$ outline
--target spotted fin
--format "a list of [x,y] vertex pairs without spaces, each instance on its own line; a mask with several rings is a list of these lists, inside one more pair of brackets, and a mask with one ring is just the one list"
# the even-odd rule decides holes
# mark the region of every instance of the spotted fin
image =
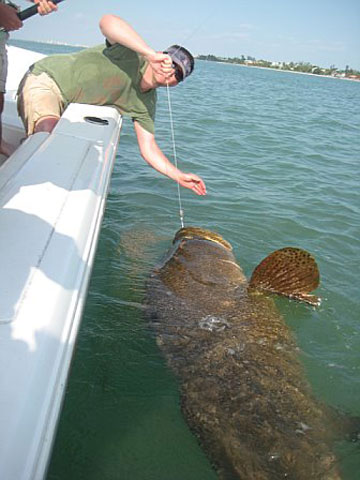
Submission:
[[320,305],[320,298],[309,293],[318,287],[320,279],[319,271],[314,257],[309,253],[299,248],[287,247],[272,253],[263,260],[255,269],[250,280],[250,287],[286,296],[290,298],[306,302],[312,305]]

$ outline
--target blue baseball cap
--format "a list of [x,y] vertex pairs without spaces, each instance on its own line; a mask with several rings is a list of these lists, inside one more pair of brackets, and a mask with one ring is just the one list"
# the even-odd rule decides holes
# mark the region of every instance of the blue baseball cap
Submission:
[[177,77],[178,81],[182,81],[191,74],[194,68],[194,59],[192,55],[188,50],[181,46],[177,45],[172,45],[165,50],[164,53],[168,54],[171,58],[174,64],[179,67],[182,74],[179,78]]

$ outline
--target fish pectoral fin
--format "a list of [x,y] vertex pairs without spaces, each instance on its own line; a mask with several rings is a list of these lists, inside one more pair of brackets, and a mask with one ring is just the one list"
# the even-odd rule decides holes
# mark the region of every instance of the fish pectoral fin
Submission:
[[309,294],[318,287],[320,279],[319,271],[314,257],[306,251],[298,248],[290,247],[286,247],[272,253],[263,260],[260,263],[255,269],[250,280],[249,287],[253,288],[287,296],[287,297],[315,305],[320,305],[320,298]]
[[315,295],[305,294],[284,294],[280,292],[275,292],[282,295],[285,295],[289,298],[295,300],[304,302],[309,304],[313,306],[320,306],[321,302],[321,298]]

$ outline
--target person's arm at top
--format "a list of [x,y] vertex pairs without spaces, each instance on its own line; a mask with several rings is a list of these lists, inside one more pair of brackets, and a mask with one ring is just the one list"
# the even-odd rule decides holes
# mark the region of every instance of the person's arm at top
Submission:
[[17,10],[13,7],[0,3],[0,27],[4,28],[7,31],[12,31],[20,29],[23,25],[17,14]]
[[151,48],[131,26],[123,19],[117,16],[108,14],[103,16],[100,21],[100,30],[109,42],[111,44],[120,44],[138,53],[146,58],[155,72],[171,75],[173,73],[172,62],[169,55],[158,52]]
[[[0,27],[2,27],[7,31],[12,31],[20,29],[23,25],[17,14],[18,13],[17,9],[9,5],[4,4],[0,3]],[[45,15],[52,12],[57,10],[57,5],[47,0],[29,0],[33,3],[38,4],[38,13],[41,15]]]
[[38,13],[43,16],[57,10],[58,6],[49,0],[30,0],[32,4],[33,3],[37,4],[38,8]]
[[141,155],[148,164],[164,175],[174,180],[184,187],[192,190],[199,195],[206,195],[206,188],[204,183],[201,178],[194,174],[190,173],[184,173],[174,166],[166,157],[158,146],[155,139],[154,135],[147,131],[136,121],[134,121],[134,126],[138,142]]

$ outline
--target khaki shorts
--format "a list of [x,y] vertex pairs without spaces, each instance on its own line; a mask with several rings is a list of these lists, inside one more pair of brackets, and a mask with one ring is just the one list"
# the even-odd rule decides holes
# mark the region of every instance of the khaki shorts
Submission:
[[28,73],[23,79],[20,84],[18,92],[18,112],[23,122],[28,135],[33,134],[36,123],[42,118],[47,117],[53,117],[60,118],[64,110],[64,103],[61,92],[54,80],[45,73],[38,75]]

